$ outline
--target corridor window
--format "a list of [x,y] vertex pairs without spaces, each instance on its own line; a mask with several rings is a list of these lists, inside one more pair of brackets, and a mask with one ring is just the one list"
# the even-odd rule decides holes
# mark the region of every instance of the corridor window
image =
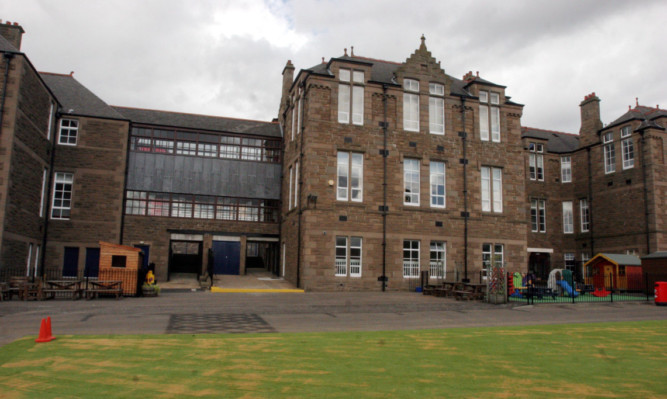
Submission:
[[363,198],[363,154],[358,153],[338,152],[337,159],[337,200],[344,201],[350,200],[356,202],[361,202]]
[[544,181],[544,171],[543,148],[543,144],[537,143],[529,143],[529,172],[530,180]]
[[416,159],[404,159],[404,204],[406,205],[419,206],[420,198],[420,161]]
[[431,83],[429,85],[429,129],[431,134],[445,135],[444,106],[444,88],[443,84]]
[[419,132],[419,81],[411,79],[404,79],[403,109],[404,130]]
[[543,199],[531,199],[531,232],[546,232],[546,201]]
[[420,247],[420,240],[403,240],[403,278],[419,278],[420,263],[420,253],[419,255]]
[[491,167],[481,167],[481,186],[482,211],[500,213],[503,211],[502,194],[502,169]]
[[561,179],[562,183],[568,183],[572,181],[571,156],[562,156],[561,159]]
[[615,149],[613,141],[613,132],[603,134],[603,143],[604,161],[605,173],[607,174],[615,172]]
[[572,201],[564,201],[562,205],[563,211],[563,232],[566,234],[570,234],[574,232],[573,223],[573,205]]
[[56,172],[54,178],[52,209],[51,219],[69,219],[71,210],[72,200],[73,178],[73,174],[71,173]]
[[500,109],[499,107],[500,95],[494,92],[480,91],[479,96],[480,138],[483,141],[489,141],[489,137],[494,142],[500,142]]
[[79,123],[78,120],[70,119],[61,119],[60,123],[58,143],[62,145],[68,145],[73,146],[77,145],[77,140]]
[[430,177],[431,199],[431,206],[444,208],[446,206],[445,195],[445,164],[442,162],[430,162]]

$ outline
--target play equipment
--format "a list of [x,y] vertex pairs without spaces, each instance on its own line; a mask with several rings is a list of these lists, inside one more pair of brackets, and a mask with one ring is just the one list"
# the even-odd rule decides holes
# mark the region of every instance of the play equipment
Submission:
[[569,283],[565,280],[558,280],[557,283],[567,294],[568,296],[572,297],[572,296],[576,297],[579,296],[579,293],[573,290]]

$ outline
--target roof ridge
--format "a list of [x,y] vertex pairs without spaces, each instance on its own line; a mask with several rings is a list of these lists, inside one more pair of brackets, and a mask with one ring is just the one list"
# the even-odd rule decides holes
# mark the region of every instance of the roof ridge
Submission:
[[541,131],[546,132],[559,134],[563,134],[573,136],[579,137],[579,134],[574,133],[564,132],[546,129],[537,128],[525,126],[522,126],[522,130],[526,130],[528,129]]
[[111,105],[112,108],[119,108],[131,110],[148,111],[169,113],[174,114],[186,115],[195,116],[215,118],[219,119],[236,120],[241,121],[256,122],[270,124],[276,124],[279,122],[270,121],[270,122],[251,119],[220,116],[201,114],[182,112],[162,110],[143,108],[123,106],[119,106]]
[[355,55],[353,56],[347,56],[350,58],[356,58],[369,61],[381,62],[391,64],[397,65],[401,65],[403,64],[399,62],[383,60],[369,57],[359,56]]
[[74,74],[65,74],[52,72],[48,72],[38,71],[39,74],[43,74],[47,75],[56,76],[69,77],[74,78],[73,75]]

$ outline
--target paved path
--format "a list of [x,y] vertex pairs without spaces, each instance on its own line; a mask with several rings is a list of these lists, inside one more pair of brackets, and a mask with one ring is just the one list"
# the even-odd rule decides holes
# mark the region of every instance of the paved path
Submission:
[[51,316],[54,335],[83,334],[155,334],[178,333],[300,332],[357,331],[495,326],[641,320],[667,320],[667,307],[659,307],[650,302],[554,304],[529,306],[492,305],[479,302],[461,302],[406,292],[344,293],[223,293],[199,292],[166,292],[155,298],[135,298],[84,300],[50,300],[38,302],[8,301],[0,302],[0,346],[24,336],[38,334],[41,318]]

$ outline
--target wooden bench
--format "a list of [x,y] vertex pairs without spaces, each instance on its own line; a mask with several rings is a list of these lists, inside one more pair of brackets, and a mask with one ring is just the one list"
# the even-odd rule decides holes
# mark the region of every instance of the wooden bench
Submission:
[[50,298],[54,298],[57,296],[71,296],[73,300],[81,297],[82,295],[81,280],[46,280],[42,288],[42,299]]
[[86,291],[86,299],[98,298],[100,294],[107,295],[114,295],[118,300],[123,293],[122,281],[99,281],[88,281],[89,287]]

